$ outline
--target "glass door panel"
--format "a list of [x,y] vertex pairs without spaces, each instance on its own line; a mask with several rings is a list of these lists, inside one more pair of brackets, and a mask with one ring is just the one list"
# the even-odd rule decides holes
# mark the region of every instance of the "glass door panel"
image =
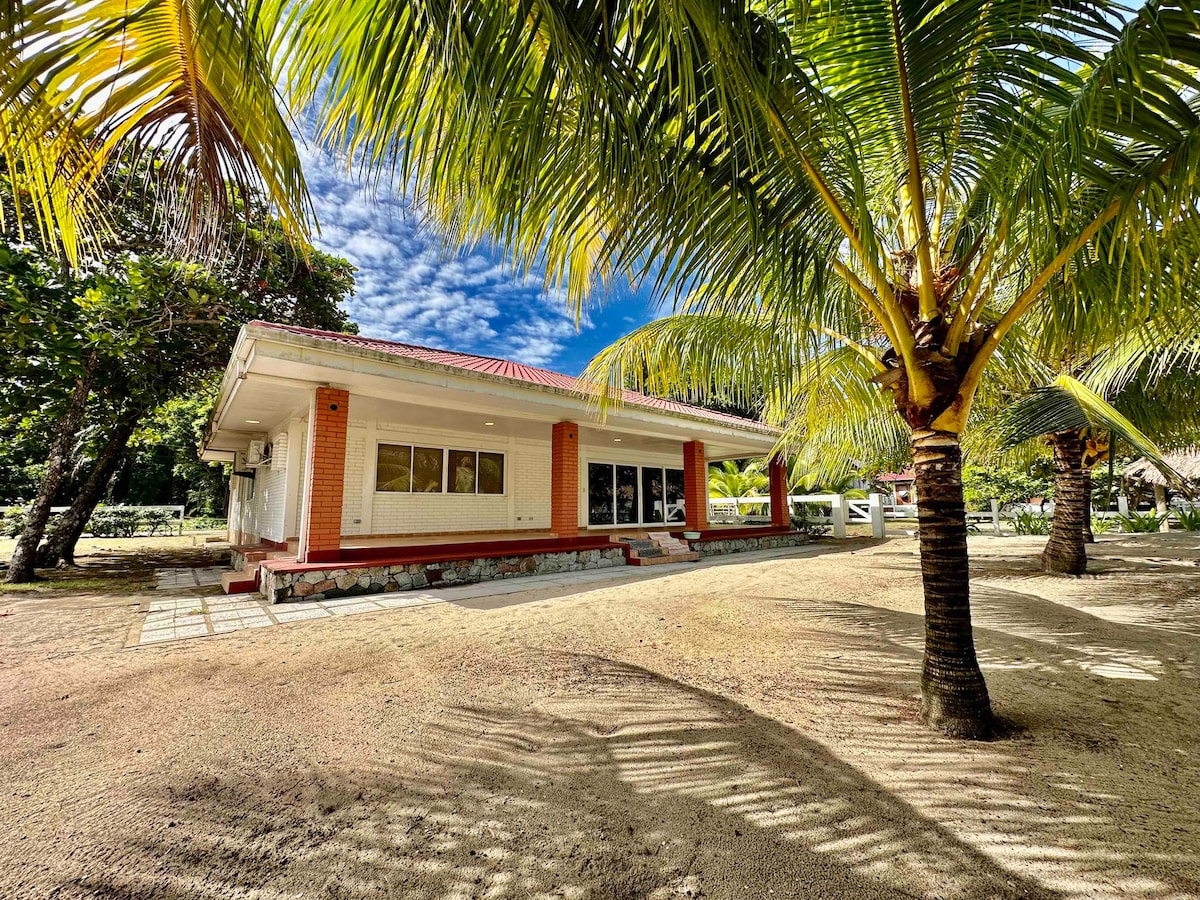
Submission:
[[685,505],[685,491],[684,472],[680,469],[665,469],[665,487],[666,515],[668,523],[682,523],[686,522]]
[[636,466],[617,465],[616,470],[616,524],[637,524],[639,512],[638,503],[638,470]]
[[612,465],[605,464],[588,463],[588,525],[614,525],[614,474]]
[[663,470],[659,468],[642,468],[641,473],[642,514],[644,523],[664,523],[663,484]]

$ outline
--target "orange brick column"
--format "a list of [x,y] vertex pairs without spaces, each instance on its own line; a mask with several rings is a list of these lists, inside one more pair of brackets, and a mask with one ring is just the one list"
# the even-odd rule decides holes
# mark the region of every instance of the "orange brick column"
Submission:
[[348,416],[349,391],[320,387],[315,392],[309,423],[309,450],[305,470],[305,490],[299,539],[298,562],[320,562],[335,561],[340,558],[341,527]]
[[578,424],[564,420],[554,425],[552,431],[551,508],[551,530],[557,537],[573,537],[578,535],[579,464],[578,459]]
[[683,444],[685,496],[685,524],[688,531],[698,531],[707,528],[708,488],[708,469],[703,441],[690,441]]
[[788,483],[786,462],[781,458],[769,460],[768,471],[770,483],[771,511],[771,522],[772,526],[782,527],[790,525],[790,511],[788,499]]

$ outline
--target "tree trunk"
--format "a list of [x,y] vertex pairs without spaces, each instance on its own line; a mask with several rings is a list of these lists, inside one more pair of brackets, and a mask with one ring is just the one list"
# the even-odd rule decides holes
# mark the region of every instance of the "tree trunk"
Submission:
[[47,469],[37,496],[27,513],[23,529],[12,555],[6,578],[7,583],[26,583],[34,580],[38,549],[51,514],[52,505],[70,459],[73,445],[82,423],[87,406],[95,360],[94,356],[89,358],[77,382],[51,448],[47,463]]
[[1162,519],[1159,530],[1164,532],[1170,530],[1169,507],[1167,493],[1165,486],[1159,485],[1154,485],[1153,489],[1154,493],[1156,512]]
[[1084,524],[1088,509],[1089,493],[1082,464],[1084,443],[1077,431],[1054,433],[1050,439],[1053,452],[1055,491],[1055,505],[1050,536],[1042,555],[1043,570],[1050,573],[1081,575],[1086,572],[1087,559],[1084,538]]
[[60,561],[68,565],[75,565],[74,549],[92,514],[102,498],[112,476],[118,467],[130,439],[140,420],[140,412],[129,412],[119,421],[99,454],[91,471],[67,512],[64,513],[46,539],[38,555],[39,563],[45,567],[57,565]]
[[1090,469],[1084,469],[1083,474],[1085,497],[1085,502],[1082,532],[1084,544],[1095,543],[1095,539],[1092,529],[1092,511],[1091,502],[1093,486],[1092,473]]
[[996,729],[986,685],[975,654],[970,614],[967,534],[961,476],[961,450],[957,434],[921,429],[913,431],[912,448],[916,485],[922,577],[925,597],[925,651],[921,679],[923,720],[952,736],[983,740],[993,735]]

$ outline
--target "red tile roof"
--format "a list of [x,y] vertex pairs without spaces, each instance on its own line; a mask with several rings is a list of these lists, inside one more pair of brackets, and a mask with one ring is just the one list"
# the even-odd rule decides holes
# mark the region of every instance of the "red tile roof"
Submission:
[[[545,369],[498,358],[474,355],[367,337],[319,330],[255,320],[250,325],[324,340],[345,345],[459,369],[487,374],[515,381],[574,392],[587,392],[586,384],[575,377]],[[646,395],[631,391],[623,391],[624,403],[665,412],[687,415],[734,427],[769,433],[771,429],[760,422],[676,401]]]
[[876,476],[875,480],[882,482],[892,482],[915,481],[915,472],[911,469],[898,473],[887,473]]

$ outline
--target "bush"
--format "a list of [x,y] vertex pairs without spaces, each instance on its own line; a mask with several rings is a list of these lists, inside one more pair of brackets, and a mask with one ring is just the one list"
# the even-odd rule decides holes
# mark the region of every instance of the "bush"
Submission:
[[828,523],[814,521],[809,517],[820,508],[813,504],[798,503],[794,507],[790,522],[793,529],[814,538],[820,538],[826,536],[831,529]]
[[[24,507],[14,507],[5,511],[0,517],[0,537],[18,538],[24,529],[25,519],[28,508]],[[54,513],[48,518],[45,531],[48,533],[53,530],[62,514],[58,513]]]
[[1200,510],[1194,508],[1185,510],[1181,509],[1176,511],[1176,516],[1180,524],[1186,531],[1193,532],[1200,531]]
[[1091,531],[1093,535],[1105,534],[1116,529],[1118,524],[1113,518],[1093,516],[1091,520]]
[[1140,513],[1132,512],[1126,515],[1118,516],[1122,531],[1129,533],[1151,533],[1158,532],[1167,517],[1153,512]]
[[10,538],[14,538],[18,537],[23,529],[25,520],[26,508],[14,508],[7,509],[0,518],[0,536]]
[[200,516],[198,517],[186,519],[184,524],[185,530],[196,531],[219,530],[223,530],[227,528],[227,519],[222,517],[208,516]]
[[150,537],[156,534],[173,534],[178,524],[178,519],[172,511],[161,509],[147,509],[142,512],[141,523]]
[[1029,511],[1020,511],[1008,518],[1014,527],[1018,535],[1046,535],[1050,533],[1051,521],[1049,517]]
[[93,514],[89,520],[86,530],[94,537],[119,537],[128,538],[136,535],[142,520],[142,511],[136,508],[122,507],[99,507]]

